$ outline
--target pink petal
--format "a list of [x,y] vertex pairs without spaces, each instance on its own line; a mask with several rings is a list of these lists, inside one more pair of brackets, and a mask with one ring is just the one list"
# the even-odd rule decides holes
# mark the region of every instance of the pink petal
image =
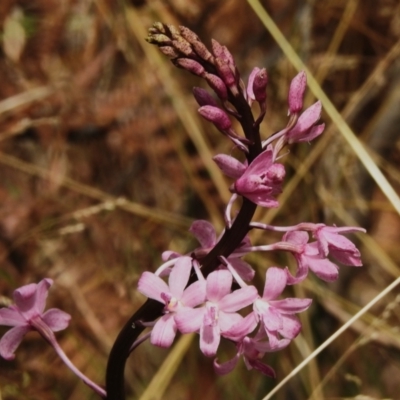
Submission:
[[21,287],[15,290],[13,294],[15,304],[18,309],[23,315],[26,320],[29,320],[32,316],[37,315],[35,308],[36,296],[37,289],[38,285],[33,283]]
[[1,309],[0,310],[0,325],[7,326],[17,326],[26,325],[27,322],[17,310],[12,308],[3,308]]
[[271,300],[277,298],[283,291],[286,286],[287,282],[287,277],[285,271],[277,267],[270,267],[266,273],[266,278],[264,290],[262,298],[266,300]]
[[166,314],[159,319],[154,326],[151,332],[150,342],[154,345],[165,348],[170,347],[175,337],[177,329],[176,324],[174,320],[174,316],[171,314]]
[[169,284],[170,292],[175,298],[180,299],[187,284],[190,276],[192,264],[192,258],[183,256],[178,258],[169,276]]
[[321,279],[329,282],[334,281],[338,278],[338,266],[327,259],[316,259],[308,258],[308,264],[309,268]]
[[298,261],[298,267],[297,271],[296,276],[291,275],[291,274],[288,268],[286,266],[285,270],[284,270],[287,276],[287,284],[290,285],[297,284],[301,282],[307,277],[308,273],[308,265],[305,263],[299,258],[297,261]]
[[207,293],[207,299],[213,302],[217,302],[230,292],[232,284],[233,278],[230,272],[226,270],[218,270],[209,274],[207,278],[207,283],[206,287]]
[[247,360],[247,366],[255,369],[265,375],[270,377],[271,378],[275,378],[276,376],[275,372],[273,369],[273,368],[268,365],[261,362],[262,361],[257,360],[249,359],[251,360]]
[[63,311],[55,308],[46,311],[42,316],[42,320],[48,325],[50,329],[54,332],[60,331],[68,327],[71,317],[70,315]]
[[302,312],[308,309],[313,300],[309,299],[287,298],[282,300],[276,300],[270,301],[271,307],[278,309],[280,313],[285,314],[292,314]]
[[307,243],[309,239],[309,236],[307,232],[303,231],[293,231],[286,233],[283,237],[283,241],[287,241],[296,245],[303,245]]
[[183,293],[181,300],[184,306],[190,307],[194,307],[201,304],[205,302],[206,298],[206,281],[198,281],[189,286]]
[[282,319],[281,315],[278,310],[275,309],[271,307],[270,307],[266,309],[265,309],[260,317],[261,317],[267,332],[270,331],[275,332],[282,328]]
[[195,309],[186,307],[178,310],[174,317],[178,330],[182,333],[188,333],[195,332],[199,331],[201,324],[202,326],[205,310],[204,306],[200,308]]
[[298,335],[301,330],[301,324],[297,318],[293,315],[284,315],[283,318],[283,323],[282,327],[279,331],[279,332],[284,338],[289,339],[294,339]]
[[13,328],[6,332],[0,340],[0,356],[7,360],[14,360],[15,356],[14,352],[22,341],[23,337],[27,332],[31,330],[30,326],[24,325],[26,326],[18,326]]
[[240,178],[246,170],[246,166],[242,163],[236,159],[228,155],[222,154],[217,155],[212,158],[224,174],[231,178],[236,179]]
[[164,304],[165,302],[161,295],[164,293],[170,293],[170,290],[167,284],[160,278],[153,273],[145,271],[139,280],[138,285],[138,291],[144,295],[148,297],[158,301]]
[[215,356],[220,342],[220,330],[218,325],[205,325],[203,324],[200,329],[200,349],[205,356],[210,357]]
[[259,175],[266,172],[272,164],[273,155],[273,151],[271,150],[265,150],[254,159],[247,168],[244,175],[243,174],[242,178],[247,177],[250,175]]
[[362,266],[361,256],[359,251],[357,249],[353,252],[349,252],[337,250],[335,249],[330,249],[330,254],[341,263],[348,266]]
[[219,311],[218,320],[219,328],[220,326],[220,331],[223,332],[229,331],[231,330],[233,326],[235,326],[240,323],[243,319],[243,318],[240,314],[236,313],[226,313],[222,311]]
[[216,242],[216,234],[215,230],[213,226],[210,222],[203,220],[199,220],[193,222],[189,230],[196,238],[199,242],[202,248],[208,248],[214,246]]
[[238,322],[233,324],[228,330],[223,330],[223,336],[227,338],[237,342],[243,338],[247,335],[254,331],[258,323],[254,311],[249,314]]
[[244,308],[254,302],[258,295],[257,289],[253,286],[248,286],[239,289],[223,297],[219,302],[219,307],[221,311],[228,312],[234,312],[243,308]]
[[232,371],[235,367],[240,357],[240,354],[238,353],[230,360],[224,363],[220,364],[218,363],[217,358],[215,359],[213,364],[215,372],[219,375],[224,375]]
[[232,266],[241,278],[245,281],[250,281],[254,278],[255,272],[255,270],[246,262],[238,258],[231,258],[232,257],[228,258],[228,260],[231,264]]
[[248,99],[252,100],[253,102],[255,99],[255,98],[253,90],[253,85],[254,79],[257,74],[260,70],[260,68],[256,67],[255,66],[249,76],[248,81],[246,92],[247,92]]
[[171,251],[167,250],[169,251],[164,251],[162,254],[162,260],[165,262],[175,258],[177,258],[181,256],[181,254],[174,251]]
[[309,129],[320,119],[322,106],[320,101],[318,101],[312,105],[305,110],[300,116],[293,130],[289,132],[289,136],[305,132]]
[[48,292],[50,287],[53,283],[53,280],[49,279],[50,278],[46,278],[44,279],[38,283],[36,293],[35,309],[38,314],[42,314],[45,308],[47,296],[48,296]]

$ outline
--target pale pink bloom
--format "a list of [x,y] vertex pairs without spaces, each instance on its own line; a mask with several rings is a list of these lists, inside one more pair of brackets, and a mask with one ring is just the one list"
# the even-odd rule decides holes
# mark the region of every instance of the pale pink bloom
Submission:
[[0,355],[7,360],[11,360],[15,357],[14,353],[26,333],[32,330],[37,330],[46,340],[51,341],[53,337],[53,333],[64,329],[68,326],[71,316],[65,312],[55,308],[48,310],[44,312],[48,291],[53,282],[51,279],[45,278],[37,284],[29,284],[16,289],[13,294],[15,304],[8,307],[0,309],[0,325],[9,326],[14,327],[4,334],[0,341]]
[[231,191],[247,198],[251,201],[261,206],[271,208],[279,206],[278,201],[274,198],[282,192],[282,183],[285,176],[285,169],[283,165],[278,163],[273,163],[273,150],[267,149],[254,159],[246,169],[244,173],[240,177],[233,185]]
[[172,343],[176,335],[177,329],[174,316],[186,307],[194,307],[204,302],[206,293],[206,284],[205,280],[195,282],[186,288],[191,272],[191,258],[183,256],[178,258],[169,276],[168,286],[159,276],[149,272],[144,272],[138,282],[138,290],[146,296],[165,304],[164,311],[164,315],[157,321],[152,330],[150,339],[151,343],[161,347],[169,347]]
[[331,255],[341,263],[350,266],[362,266],[361,255],[359,251],[353,243],[348,239],[342,236],[343,233],[360,232],[366,232],[366,229],[355,227],[331,227],[322,225],[314,231],[314,236],[317,240],[320,253],[325,256],[329,254]]
[[263,295],[255,301],[253,307],[256,320],[261,322],[268,336],[271,346],[276,346],[281,337],[292,340],[298,335],[301,329],[301,325],[299,320],[294,314],[305,311],[311,305],[312,299],[305,299],[289,298],[278,300],[277,299],[282,293],[287,284],[287,276],[284,270],[276,267],[270,267],[266,273],[266,280]]
[[338,266],[327,259],[325,255],[321,255],[318,244],[317,242],[308,243],[309,239],[308,233],[303,231],[293,231],[287,233],[283,236],[283,240],[297,247],[297,251],[293,252],[293,254],[296,259],[298,266],[297,272],[295,278],[291,275],[288,269],[286,269],[288,276],[288,284],[292,285],[300,282],[305,279],[308,273],[308,269],[310,269],[321,279],[328,281],[333,281],[337,279],[338,275]]
[[200,350],[207,356],[215,356],[220,342],[221,335],[243,318],[236,312],[252,303],[258,295],[255,287],[249,286],[231,292],[233,278],[230,272],[226,270],[218,270],[209,274],[207,278],[206,297],[206,303],[203,307],[195,309],[184,309],[174,317],[179,331],[183,333],[198,332],[200,335]]
[[237,353],[231,360],[221,364],[218,363],[217,359],[214,360],[214,370],[220,375],[226,374],[232,371],[236,365],[240,357],[243,356],[243,359],[248,370],[255,369],[267,376],[275,378],[275,372],[272,367],[260,361],[266,353],[278,351],[286,347],[290,343],[290,339],[281,339],[273,345],[265,340],[267,337],[264,330],[261,328],[254,338],[246,336],[236,343]]

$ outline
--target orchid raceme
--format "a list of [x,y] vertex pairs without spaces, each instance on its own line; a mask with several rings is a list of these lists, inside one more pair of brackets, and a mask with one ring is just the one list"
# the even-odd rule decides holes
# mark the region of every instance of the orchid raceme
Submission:
[[[172,345],[177,333],[198,333],[201,352],[208,357],[214,357],[214,368],[219,375],[231,372],[241,357],[248,369],[255,369],[270,377],[276,377],[273,368],[261,360],[268,353],[279,351],[288,345],[301,331],[301,324],[296,314],[306,311],[313,301],[307,298],[281,297],[284,291],[306,279],[310,270],[319,278],[329,282],[338,278],[339,268],[336,262],[357,267],[362,265],[360,251],[344,234],[366,231],[357,227],[329,227],[322,223],[294,221],[292,226],[274,226],[253,220],[258,207],[275,208],[279,206],[278,196],[282,192],[286,172],[283,164],[276,162],[291,153],[283,149],[295,143],[312,141],[322,134],[325,125],[320,120],[322,107],[319,101],[302,111],[307,80],[305,72],[301,72],[292,80],[287,98],[289,115],[279,131],[267,138],[260,132],[267,109],[267,86],[271,78],[265,68],[254,67],[246,84],[242,78],[232,55],[225,46],[213,40],[211,50],[188,28],[156,23],[149,29],[148,41],[159,47],[162,53],[168,56],[174,65],[204,80],[211,89],[194,88],[194,97],[200,106],[199,113],[221,131],[231,142],[231,154],[218,154],[213,159],[225,175],[230,179],[232,196],[224,211],[225,228],[219,233],[206,219],[192,222],[190,232],[200,244],[184,254],[173,250],[166,250],[161,257],[164,262],[154,272],[144,271],[138,281],[138,291],[149,299],[129,320],[118,335],[108,360],[105,390],[92,383],[73,367],[56,342],[54,332],[67,328],[70,316],[59,309],[44,310],[48,290],[52,283],[51,279],[44,279],[39,283],[24,286],[14,292],[15,305],[0,310],[0,324],[13,327],[0,339],[0,356],[10,360],[26,332],[36,330],[52,345],[63,361],[97,393],[108,400],[125,400],[124,369],[128,355],[149,337],[151,344],[166,348]],[[265,284],[253,283],[255,272],[248,262],[243,260],[250,252],[289,252],[298,265],[294,274],[285,266],[268,265],[264,260]],[[230,361],[220,362],[217,353],[222,340],[233,342],[237,352]],[[263,243],[252,246],[249,237],[253,229],[261,229]],[[255,287],[264,287],[261,295]],[[273,238],[278,233],[282,240]]]

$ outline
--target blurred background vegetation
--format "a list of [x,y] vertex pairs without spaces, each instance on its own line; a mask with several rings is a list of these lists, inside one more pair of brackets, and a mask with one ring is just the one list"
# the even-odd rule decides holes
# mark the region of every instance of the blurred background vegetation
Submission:
[[[229,184],[209,158],[215,153],[231,153],[230,143],[211,126],[198,118],[190,88],[204,85],[199,79],[175,68],[144,40],[147,28],[155,21],[189,26],[208,44],[213,37],[229,47],[245,80],[254,65],[269,69],[268,114],[262,126],[263,138],[286,125],[288,84],[297,71],[282,49],[285,45],[271,37],[271,28],[248,3],[261,5],[253,0],[130,0],[0,0],[0,303],[7,306],[16,287],[50,277],[55,280],[47,306],[61,308],[73,316],[69,329],[58,334],[61,345],[74,363],[95,381],[103,384],[108,352],[120,328],[144,299],[135,289],[141,272],[158,268],[162,250],[189,251],[195,244],[187,230],[193,219],[210,219],[220,232]],[[355,236],[363,253],[364,268],[341,267],[340,279],[329,286],[312,278],[285,294],[316,299],[309,311],[302,316],[303,332],[289,348],[265,358],[277,371],[277,382],[287,375],[300,361],[399,275],[399,200],[385,197],[380,179],[372,179],[356,146],[350,147],[340,127],[325,114],[326,133],[312,144],[300,144],[282,159],[288,167],[287,187],[278,210],[260,210],[256,219],[281,226],[306,221],[367,227],[368,235]],[[263,0],[261,4],[293,47],[389,181],[395,192],[400,190],[400,127],[400,3],[396,0]],[[274,397],[278,399],[400,398],[399,290],[391,293],[347,331]],[[212,361],[199,354],[197,337],[186,339],[171,352],[144,344],[130,357],[126,374],[129,399],[261,399],[277,383],[240,365],[229,376],[217,377],[212,370]],[[84,385],[64,367],[50,347],[34,332],[26,336],[13,362],[0,360],[0,399],[97,399]],[[290,266],[292,259],[282,254],[266,254],[249,259],[257,268],[259,285],[270,265]],[[252,242],[273,243],[280,236],[255,234]],[[220,359],[226,360],[235,350],[224,344]],[[316,100],[308,93],[307,105]]]

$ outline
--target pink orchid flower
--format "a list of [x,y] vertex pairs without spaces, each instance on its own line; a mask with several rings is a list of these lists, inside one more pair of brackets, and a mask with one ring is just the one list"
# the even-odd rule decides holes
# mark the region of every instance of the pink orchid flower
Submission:
[[194,307],[204,302],[206,297],[206,284],[205,280],[195,282],[186,288],[191,272],[192,258],[185,256],[178,259],[169,276],[169,286],[158,276],[149,272],[144,272],[138,282],[138,290],[146,296],[165,304],[164,311],[165,314],[157,321],[152,330],[150,340],[152,344],[162,347],[169,347],[172,343],[177,332],[177,328],[174,317],[181,311],[188,307]]
[[283,165],[278,163],[273,163],[273,150],[267,149],[254,159],[241,176],[237,180],[234,184],[231,190],[233,192],[243,196],[258,205],[269,208],[278,207],[279,203],[275,198],[278,194],[282,192],[282,183],[285,176],[285,169]]
[[321,279],[329,282],[337,279],[338,275],[338,266],[330,261],[326,256],[320,253],[319,249],[318,242],[308,243],[309,239],[308,233],[303,231],[292,231],[287,233],[283,236],[283,240],[295,246],[299,249],[293,253],[298,265],[298,269],[295,277],[291,275],[288,269],[286,267],[286,271],[288,278],[287,282],[291,285],[298,283],[304,280],[308,273],[308,269],[310,269]]
[[262,362],[261,360],[266,353],[278,351],[288,346],[291,340],[287,339],[282,339],[273,345],[264,339],[268,339],[262,327],[257,334],[253,338],[246,336],[236,343],[237,353],[232,359],[224,363],[219,364],[217,359],[214,360],[214,369],[217,374],[224,375],[232,371],[235,367],[241,356],[243,356],[243,359],[248,370],[255,369],[259,371],[268,377],[275,378],[275,372],[272,367]]
[[207,357],[215,356],[220,342],[221,335],[242,319],[241,315],[236,312],[252,303],[258,296],[256,288],[252,286],[248,286],[231,292],[233,278],[230,272],[226,270],[218,270],[209,274],[207,278],[206,295],[206,303],[203,307],[195,309],[184,309],[175,316],[175,321],[180,332],[184,333],[199,332],[200,336],[200,349]]
[[350,240],[342,236],[343,233],[360,232],[366,232],[365,228],[351,227],[333,227],[322,225],[314,231],[314,236],[317,240],[320,253],[326,257],[329,253],[342,264],[350,266],[360,266],[362,265],[360,252]]
[[53,333],[64,329],[68,326],[71,316],[65,312],[55,308],[48,310],[44,312],[48,291],[53,282],[51,279],[45,278],[37,284],[29,284],[16,289],[13,294],[15,305],[0,309],[0,325],[9,326],[13,327],[0,339],[0,354],[4,359],[11,360],[15,358],[15,351],[21,342],[25,334],[33,330],[38,331],[45,339],[51,343],[53,342]]
[[287,276],[285,271],[277,267],[270,267],[266,273],[266,279],[263,296],[255,301],[253,307],[256,320],[261,321],[267,334],[272,347],[277,345],[281,337],[292,340],[298,335],[301,329],[301,323],[294,314],[307,310],[313,300],[307,299],[288,298],[281,300],[275,300],[280,296],[287,284]]

